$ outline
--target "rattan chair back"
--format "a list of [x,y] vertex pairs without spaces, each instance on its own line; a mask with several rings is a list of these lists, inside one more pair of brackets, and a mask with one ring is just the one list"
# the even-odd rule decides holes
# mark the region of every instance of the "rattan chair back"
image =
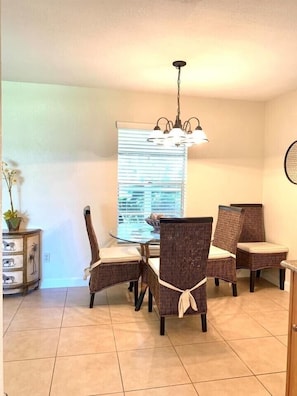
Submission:
[[86,206],[84,209],[84,215],[86,226],[88,236],[91,250],[91,265],[100,259],[99,249],[99,246],[94,228],[92,222],[91,215],[90,206]]
[[[197,304],[198,310],[196,311],[189,307],[185,314],[201,314],[202,328],[206,332],[206,314],[207,310],[206,287],[206,283],[192,290],[199,282],[206,279],[206,267],[211,239],[213,217],[204,217],[202,218],[162,218],[160,221],[160,253],[159,264],[159,277],[149,264],[148,266],[149,308],[150,312],[152,308],[152,296],[154,297],[160,316],[160,334],[163,335],[165,330],[165,315],[178,315],[178,305],[181,292],[172,289],[167,285],[171,285],[180,290],[190,290]],[[166,286],[161,282],[166,282]]]
[[191,218],[161,219],[160,224],[160,278],[170,283],[174,284],[181,289],[185,289],[193,286],[193,279],[198,282],[206,273],[206,264],[208,256],[211,236],[212,222],[212,218],[196,218]]
[[228,251],[236,255],[237,244],[241,234],[244,222],[245,209],[241,208],[221,205],[219,205],[218,212],[218,216],[214,236],[212,243],[215,246]]
[[241,234],[238,242],[264,242],[265,240],[264,214],[263,204],[255,203],[257,204],[231,204],[231,207],[239,207],[244,209],[245,213],[243,226]]

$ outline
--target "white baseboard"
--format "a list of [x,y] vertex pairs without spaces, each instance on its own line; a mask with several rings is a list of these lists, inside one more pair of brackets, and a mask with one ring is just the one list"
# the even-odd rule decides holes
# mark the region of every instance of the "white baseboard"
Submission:
[[81,278],[62,278],[64,279],[58,278],[52,278],[50,279],[46,279],[41,281],[40,286],[41,289],[52,288],[56,288],[75,287],[88,286],[88,280],[84,280]]
[[[261,272],[261,276],[268,281],[273,284],[279,287],[279,270],[277,269],[275,270],[262,270]],[[285,279],[284,290],[289,292],[290,288],[290,283],[287,279],[286,281]]]
[[[88,280],[84,280],[81,278],[52,278],[50,279],[45,279],[41,281],[40,286],[41,289],[52,288],[76,287],[88,286]],[[261,276],[268,281],[275,285],[279,287],[279,271],[267,270],[261,270]],[[249,277],[249,270],[239,269],[237,272],[237,278],[244,277]],[[290,282],[287,280],[285,280],[285,290],[289,292],[290,288]]]
[[250,271],[246,269],[238,269],[236,272],[237,279],[238,278],[249,278],[250,275]]

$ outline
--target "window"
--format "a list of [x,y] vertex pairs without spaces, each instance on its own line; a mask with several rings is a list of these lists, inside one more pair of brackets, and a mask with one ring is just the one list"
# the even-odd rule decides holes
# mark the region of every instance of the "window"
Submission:
[[118,223],[126,222],[129,223],[141,223],[152,213],[161,213],[168,216],[182,217],[184,212],[187,152],[187,147],[172,147],[156,146],[146,141],[151,131],[146,130],[126,129],[119,128],[118,131]]

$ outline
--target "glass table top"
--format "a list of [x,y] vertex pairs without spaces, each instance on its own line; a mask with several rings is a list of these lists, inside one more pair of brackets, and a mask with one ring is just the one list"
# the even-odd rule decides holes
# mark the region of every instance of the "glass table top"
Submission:
[[154,231],[152,227],[145,223],[138,223],[132,224],[122,223],[118,225],[118,228],[109,232],[110,235],[115,238],[123,241],[132,243],[149,244],[160,244],[160,233]]

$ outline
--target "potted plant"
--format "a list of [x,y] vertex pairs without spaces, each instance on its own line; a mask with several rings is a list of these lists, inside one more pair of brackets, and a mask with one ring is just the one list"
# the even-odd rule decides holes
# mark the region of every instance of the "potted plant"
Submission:
[[8,190],[10,202],[10,209],[9,209],[3,213],[3,217],[7,224],[9,231],[16,231],[19,229],[22,218],[18,215],[18,211],[14,209],[13,201],[12,196],[12,189],[13,185],[17,183],[17,172],[15,169],[11,169],[9,168],[7,163],[3,161],[2,162],[2,175]]

